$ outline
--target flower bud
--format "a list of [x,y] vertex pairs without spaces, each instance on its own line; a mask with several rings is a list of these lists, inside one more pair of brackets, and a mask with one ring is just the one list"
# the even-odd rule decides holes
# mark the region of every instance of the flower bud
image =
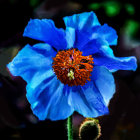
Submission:
[[89,118],[87,119],[85,119],[85,120],[81,125],[79,129],[79,136],[81,140],[97,140],[101,135],[101,128],[99,124],[99,121],[97,119]]

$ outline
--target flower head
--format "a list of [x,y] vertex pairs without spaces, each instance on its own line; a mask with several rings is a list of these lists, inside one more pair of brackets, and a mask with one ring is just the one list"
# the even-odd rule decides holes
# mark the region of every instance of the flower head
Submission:
[[82,52],[78,51],[80,50],[73,49],[69,49],[67,50],[59,51],[56,56],[57,57],[53,58],[53,66],[52,66],[57,77],[61,82],[70,86],[76,86],[80,85],[83,86],[88,81],[86,80],[90,81],[90,78],[93,67],[93,60],[92,55],[88,56],[82,56]]
[[45,43],[39,43],[32,46],[26,45],[8,65],[10,72],[15,76],[21,76],[27,83],[27,98],[30,103],[34,114],[41,120],[47,119],[56,120],[64,119],[71,115],[75,110],[81,114],[86,117],[95,117],[103,115],[108,113],[108,109],[107,106],[115,91],[115,85],[113,76],[111,72],[119,70],[136,70],[136,58],[132,56],[133,57],[115,57],[111,48],[110,49],[110,45],[117,45],[117,35],[115,30],[106,24],[102,25],[101,26],[94,12],[84,12],[86,13],[77,14],[63,18],[66,26],[66,30],[56,28],[53,21],[49,19],[41,19],[43,20],[36,19],[30,20],[24,32],[24,36],[39,40]]

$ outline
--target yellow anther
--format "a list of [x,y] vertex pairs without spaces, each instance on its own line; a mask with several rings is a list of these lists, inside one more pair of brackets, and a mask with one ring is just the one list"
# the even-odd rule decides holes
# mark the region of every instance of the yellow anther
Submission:
[[73,80],[74,78],[74,73],[72,69],[71,68],[67,76],[69,77],[69,80]]

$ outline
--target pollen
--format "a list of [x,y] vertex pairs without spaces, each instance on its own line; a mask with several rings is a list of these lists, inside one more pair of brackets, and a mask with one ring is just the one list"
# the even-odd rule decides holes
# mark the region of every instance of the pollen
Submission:
[[69,80],[75,79],[74,78],[74,73],[72,69],[71,69],[69,73],[68,74]]
[[93,67],[93,60],[92,55],[86,56],[82,56],[82,52],[76,49],[70,49],[66,50],[58,51],[59,52],[55,55],[57,56],[53,58],[53,66],[52,66],[55,73],[57,77],[60,81],[66,85],[66,84],[70,86],[75,86],[82,85],[80,86],[86,85],[84,84],[88,82],[86,81],[90,81],[91,71],[92,73]]

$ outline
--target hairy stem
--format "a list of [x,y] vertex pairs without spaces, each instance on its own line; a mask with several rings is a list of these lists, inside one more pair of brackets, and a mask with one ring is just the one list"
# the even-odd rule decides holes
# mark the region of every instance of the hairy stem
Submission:
[[72,116],[69,116],[67,119],[67,130],[68,136],[68,140],[73,140],[73,129],[72,120]]

